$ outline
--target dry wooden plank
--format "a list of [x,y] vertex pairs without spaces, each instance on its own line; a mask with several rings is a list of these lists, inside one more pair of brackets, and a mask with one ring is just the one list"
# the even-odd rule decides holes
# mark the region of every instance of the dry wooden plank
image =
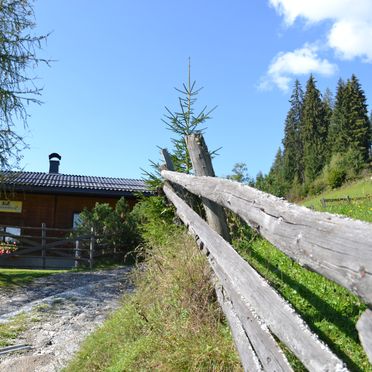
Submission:
[[272,333],[276,335],[298,358],[310,371],[318,372],[323,371],[346,371],[343,362],[332,353],[327,346],[318,339],[288,303],[280,297],[278,293],[246,262],[238,254],[223,238],[209,227],[207,223],[203,220],[180,199],[173,191],[170,186],[164,185],[164,192],[177,209],[178,215],[189,228],[201,241],[206,246],[216,263],[224,270],[226,277],[236,290],[255,311],[260,318],[266,323]]
[[198,177],[167,171],[162,171],[163,177],[184,187],[191,192],[208,198],[220,204],[238,214],[251,226],[255,228],[268,240],[297,262],[315,271],[347,288],[362,298],[368,304],[372,305],[372,224],[328,213],[316,212],[304,207],[298,206],[271,195],[233,181],[208,177]]
[[371,364],[372,362],[372,311],[368,309],[362,314],[362,315],[358,321],[356,327],[358,331],[359,337],[362,345],[367,355],[370,362]]
[[167,149],[161,149],[161,153],[165,161],[165,165],[166,169],[170,171],[175,171],[172,159]]
[[225,270],[214,260],[212,255],[209,255],[209,260],[213,269],[226,292],[226,295],[231,301],[234,311],[239,319],[259,360],[263,367],[264,371],[273,372],[278,372],[283,371],[289,372],[293,370],[289,364],[287,359],[282,351],[270,333],[268,328],[263,321],[261,321],[255,312],[236,290],[226,275]]
[[284,371],[293,371],[286,357],[270,333],[267,326],[260,320],[248,303],[244,302],[244,299],[239,295],[231,284],[222,267],[220,267],[208,250],[203,244],[197,236],[196,240],[202,252],[206,255],[223,290],[222,291],[225,301],[230,301],[233,308],[234,313],[238,318],[254,351],[265,371],[277,372]]
[[230,327],[237,350],[239,354],[240,358],[244,371],[251,372],[256,372],[264,371],[251,345],[247,336],[239,319],[235,313],[231,302],[224,297],[222,290],[217,284],[215,288],[216,292],[218,301],[225,315]]
[[[215,173],[212,164],[211,158],[207,147],[203,137],[200,133],[196,134],[192,134],[185,137],[187,147],[194,171],[197,176],[208,176],[215,177]],[[227,241],[231,241],[229,230],[227,225],[225,213],[222,207],[206,198],[202,198],[202,200],[208,224]]]

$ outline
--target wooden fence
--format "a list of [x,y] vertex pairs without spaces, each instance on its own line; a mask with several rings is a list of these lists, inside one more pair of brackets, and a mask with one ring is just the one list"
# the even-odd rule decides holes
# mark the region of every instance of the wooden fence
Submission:
[[353,201],[368,200],[372,198],[372,195],[366,195],[368,196],[360,197],[352,197],[348,196],[339,198],[322,198],[320,201],[323,208],[325,208],[327,207],[327,203],[331,203],[336,202],[336,203],[341,202],[346,202],[350,203]]
[[[229,323],[244,369],[248,371],[291,371],[292,369],[273,336],[283,342],[303,364],[309,371],[348,371],[343,362],[316,336],[288,303],[236,252],[232,246],[215,231],[178,196],[181,187],[196,195],[236,213],[270,242],[301,265],[313,270],[345,287],[362,298],[370,308],[372,304],[372,224],[325,213],[316,212],[303,207],[291,204],[279,198],[233,181],[205,176],[194,176],[163,169],[162,175],[167,182],[164,187],[164,191],[169,200],[175,205],[178,214],[207,256],[217,278],[216,290],[219,301]],[[360,340],[371,362],[372,360],[372,311],[367,309],[357,323]],[[198,136],[189,136],[186,143],[203,144],[203,140]],[[207,150],[199,147],[196,159],[203,158]],[[171,169],[172,165],[167,161],[167,168]]]
[[71,235],[75,231],[71,229],[49,228],[44,223],[39,227],[19,227],[11,226],[21,230],[21,235],[16,235],[6,231],[6,226],[0,226],[0,239],[2,242],[0,246],[0,267],[23,267],[54,268],[77,267],[81,265],[87,265],[92,269],[95,258],[112,253],[109,249],[97,243],[99,240],[92,229],[91,234],[76,236]]

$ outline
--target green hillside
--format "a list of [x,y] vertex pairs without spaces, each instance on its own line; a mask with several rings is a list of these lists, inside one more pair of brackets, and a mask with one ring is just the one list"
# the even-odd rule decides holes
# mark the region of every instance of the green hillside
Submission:
[[[332,213],[345,215],[352,218],[372,222],[372,177],[370,176],[364,179],[344,186],[338,189],[332,190],[311,198],[304,200],[301,204],[319,211],[326,211]],[[344,198],[346,197],[350,197],[352,201],[340,201],[326,202],[326,208],[322,207],[321,199],[329,199]],[[365,199],[361,199],[353,200],[353,198],[367,198]]]

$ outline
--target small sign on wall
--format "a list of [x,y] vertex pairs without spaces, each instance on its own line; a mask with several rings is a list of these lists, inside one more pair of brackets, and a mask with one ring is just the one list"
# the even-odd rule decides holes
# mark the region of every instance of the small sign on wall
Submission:
[[14,201],[4,200],[0,200],[0,212],[15,213],[21,213],[22,211],[22,201]]

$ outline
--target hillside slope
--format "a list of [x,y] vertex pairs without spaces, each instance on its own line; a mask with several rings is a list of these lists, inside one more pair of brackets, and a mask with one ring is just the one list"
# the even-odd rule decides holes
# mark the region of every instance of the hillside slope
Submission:
[[[328,191],[319,195],[304,200],[301,204],[319,211],[326,211],[332,213],[344,215],[356,219],[372,222],[372,177],[368,177],[361,180],[357,181],[337,189]],[[347,197],[352,199],[349,201],[326,201],[329,199],[345,198]],[[321,199],[326,199],[325,207],[321,204]],[[352,200],[355,198],[366,198],[364,199],[358,199]]]

